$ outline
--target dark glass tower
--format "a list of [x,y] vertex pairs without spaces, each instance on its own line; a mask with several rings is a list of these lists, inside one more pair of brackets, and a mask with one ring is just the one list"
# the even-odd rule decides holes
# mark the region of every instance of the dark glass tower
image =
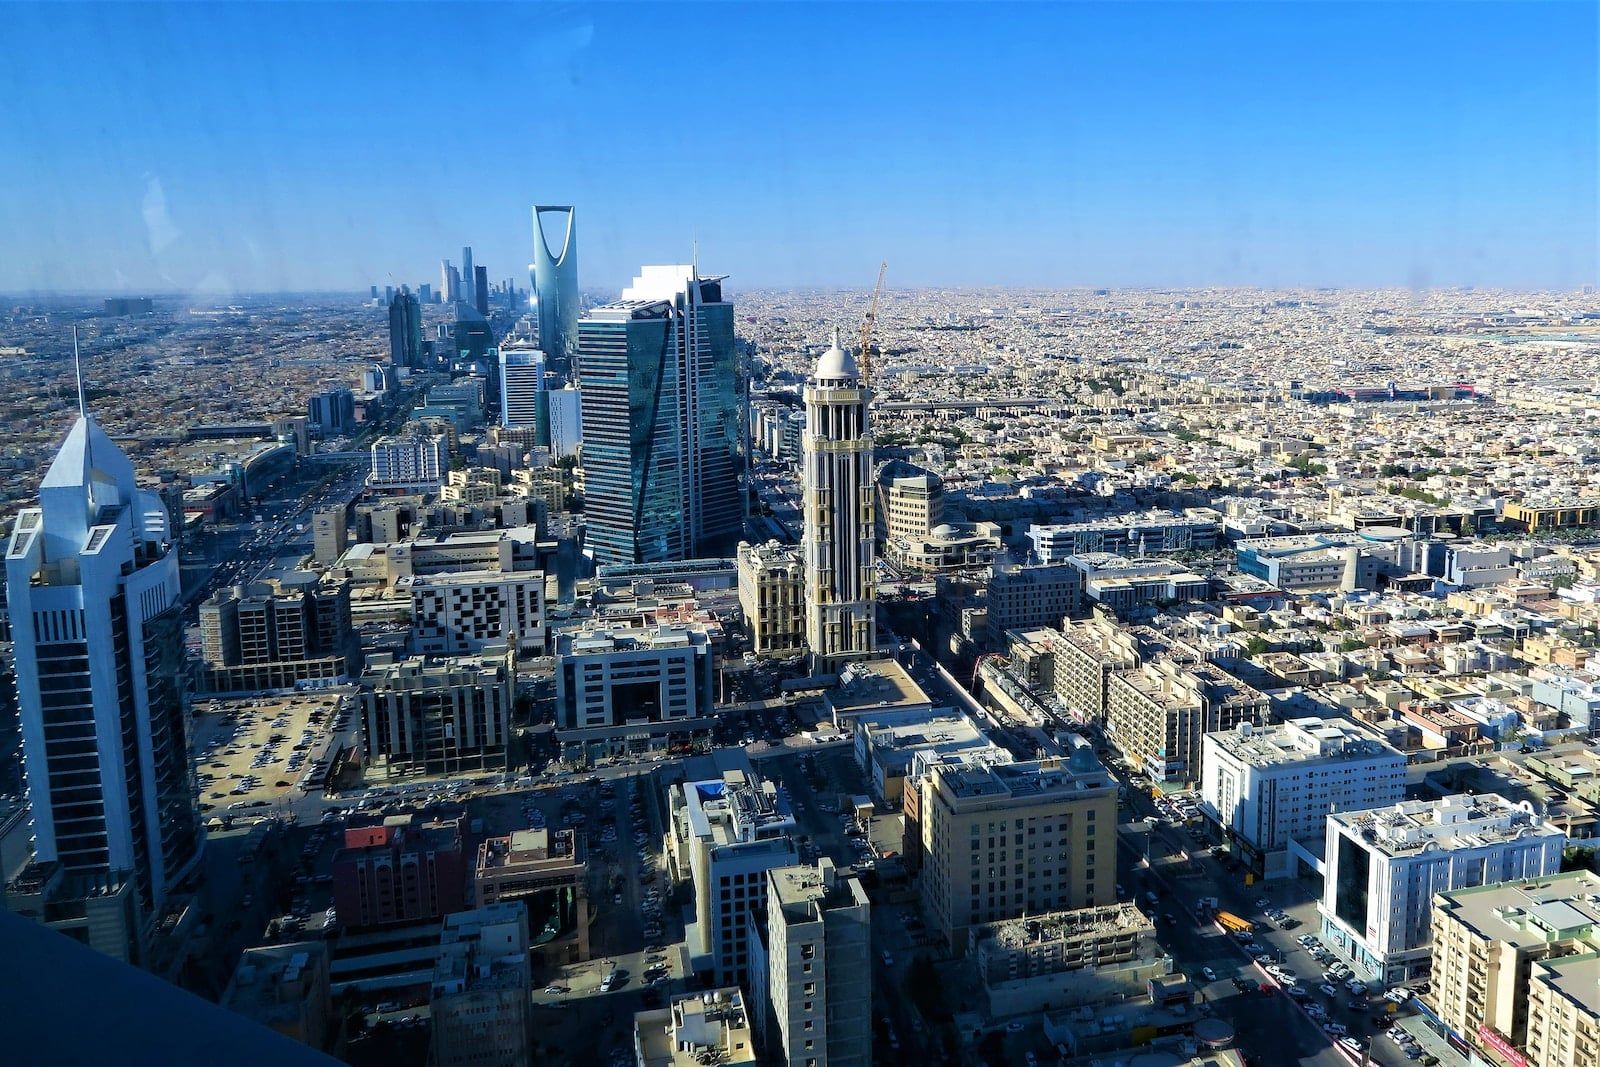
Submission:
[[600,564],[673,560],[730,551],[743,530],[739,483],[738,414],[732,304],[723,299],[719,278],[699,278],[692,267],[648,267],[619,301],[593,310],[579,322],[579,356],[588,539]]
[[389,332],[391,361],[395,366],[415,367],[421,365],[422,333],[420,305],[416,297],[403,287],[392,299],[389,308]]

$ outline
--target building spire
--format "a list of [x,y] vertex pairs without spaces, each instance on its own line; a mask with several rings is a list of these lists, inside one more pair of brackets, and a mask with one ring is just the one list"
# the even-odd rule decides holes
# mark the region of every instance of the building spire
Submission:
[[86,418],[88,417],[79,345],[77,325],[73,325],[74,361],[80,416]]

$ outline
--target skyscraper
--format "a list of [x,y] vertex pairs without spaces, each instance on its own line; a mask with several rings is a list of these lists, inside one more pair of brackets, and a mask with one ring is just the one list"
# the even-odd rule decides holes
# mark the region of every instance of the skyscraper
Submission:
[[463,251],[463,262],[461,270],[461,289],[460,298],[470,306],[476,306],[475,292],[474,288],[475,278],[472,250],[470,246],[464,246]]
[[474,280],[473,285],[474,305],[480,315],[487,316],[489,309],[489,285],[486,267],[479,265],[474,268]]
[[544,352],[524,344],[503,344],[500,349],[501,361],[501,425],[508,428],[533,428],[538,446],[548,447],[550,443],[548,395],[546,391]]
[[731,550],[743,528],[738,465],[738,416],[732,304],[722,297],[721,278],[701,278],[692,266],[647,267],[617,302],[594,309],[579,322],[583,441],[589,540],[600,563],[659,562]]
[[401,291],[395,294],[389,305],[389,332],[391,361],[395,366],[415,367],[421,363],[422,338],[420,304],[407,288],[402,287]]
[[42,482],[38,506],[19,513],[7,553],[7,583],[28,790],[34,828],[35,869],[42,880],[64,873],[81,895],[100,895],[131,882],[140,923],[147,922],[196,861],[201,843],[192,798],[186,717],[182,696],[184,657],[178,557],[171,543],[169,515],[156,494],[138,489],[131,462],[86,413],[75,422]]
[[455,267],[445,260],[442,265],[443,282],[442,291],[443,301],[452,304],[461,299],[461,275]]
[[441,260],[441,278],[439,291],[446,300],[454,300],[454,287],[452,283],[453,268],[448,260]]
[[[533,208],[533,220],[535,261],[530,271],[536,294],[540,345],[555,369],[564,376],[572,376],[571,362],[578,352],[578,323],[579,305],[576,262],[575,211],[572,206],[541,205]],[[559,252],[552,252],[546,227],[547,215],[552,224],[564,222]]]
[[853,355],[841,349],[836,330],[831,348],[820,357],[813,379],[805,388],[806,427],[803,442],[804,492],[803,549],[806,571],[806,640],[816,661],[829,670],[870,653],[875,646],[875,605],[873,441],[868,423],[868,394]]

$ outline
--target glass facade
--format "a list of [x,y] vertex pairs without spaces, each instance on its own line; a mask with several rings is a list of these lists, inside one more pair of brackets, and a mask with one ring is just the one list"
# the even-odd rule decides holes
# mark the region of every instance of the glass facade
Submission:
[[545,352],[552,370],[565,377],[573,376],[572,362],[578,343],[578,317],[579,305],[576,264],[575,216],[572,206],[534,206],[533,221],[535,257],[532,274],[537,300],[537,316],[540,348]]

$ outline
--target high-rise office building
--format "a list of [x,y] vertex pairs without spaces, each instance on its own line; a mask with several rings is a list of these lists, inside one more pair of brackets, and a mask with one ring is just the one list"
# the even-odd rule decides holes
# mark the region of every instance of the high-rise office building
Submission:
[[[138,489],[132,464],[86,413],[72,427],[41,484],[39,506],[20,511],[7,552],[7,591],[29,800],[33,818],[35,880],[43,884],[60,877],[60,891],[80,898],[101,896],[131,882],[140,924],[161,910],[173,886],[191,869],[199,853],[200,837],[193,802],[186,719],[182,696],[184,659],[178,556],[171,543],[169,515],[156,494]],[[142,939],[136,931],[120,931],[113,954],[136,959]]]
[[407,288],[403,287],[392,299],[389,305],[389,331],[391,363],[396,366],[415,367],[421,364],[422,336],[420,304]]
[[501,425],[507,428],[531,429],[535,431],[534,443],[540,447],[550,447],[550,422],[549,399],[545,379],[545,354],[540,350],[523,344],[506,344],[501,347],[500,385],[501,389],[500,407]]
[[580,321],[581,410],[589,539],[599,563],[652,562],[731,552],[743,525],[738,466],[739,430],[732,302],[722,299],[721,278],[702,278],[692,266],[647,267],[619,301],[594,309]]
[[819,663],[831,668],[870,653],[875,646],[875,613],[874,518],[876,486],[872,471],[873,442],[868,423],[868,393],[853,355],[840,348],[836,330],[831,348],[820,358],[812,380],[803,391],[807,418],[803,449],[804,524],[802,541],[806,570],[807,644]]
[[475,284],[476,277],[471,246],[465,246],[462,257],[460,299],[470,306],[476,307]]
[[[575,211],[572,206],[536,205],[532,210],[535,262],[530,267],[530,277],[535,292],[540,345],[556,368],[564,375],[572,374],[571,362],[577,354],[579,305],[576,262]],[[547,222],[553,231],[556,225],[562,225],[559,251],[552,251]]]
[[486,267],[479,265],[474,268],[474,280],[473,284],[474,306],[480,315],[487,316],[489,309],[489,285]]
[[431,304],[435,302],[432,288],[429,283],[420,283],[418,290],[418,299],[421,304]]
[[440,292],[445,300],[452,301],[456,298],[456,291],[458,283],[458,275],[448,259],[441,261],[441,275]]

